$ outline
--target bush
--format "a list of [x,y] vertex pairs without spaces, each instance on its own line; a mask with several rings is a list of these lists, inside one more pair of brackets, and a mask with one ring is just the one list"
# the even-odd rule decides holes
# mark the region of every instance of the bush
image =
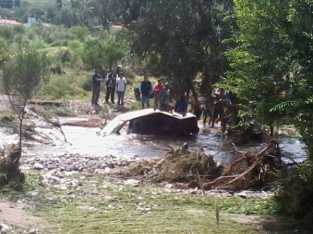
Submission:
[[89,78],[87,74],[81,74],[73,72],[69,72],[64,74],[51,76],[49,80],[43,85],[41,90],[40,91],[40,96],[46,97],[50,99],[80,99],[85,97],[89,94],[83,89],[84,82],[85,83]]
[[80,41],[84,41],[88,35],[89,33],[89,31],[87,27],[81,26],[75,26],[70,29],[70,31],[71,33],[76,36],[76,38],[80,40]]
[[1,37],[7,40],[12,41],[18,36],[23,34],[25,31],[26,30],[22,27],[18,26],[1,26],[0,29],[0,37]]
[[275,199],[277,206],[279,212],[285,215],[290,216],[297,218],[311,221],[313,218],[313,165],[312,161],[308,161],[303,164],[299,166],[289,170],[282,172],[279,176],[278,184],[278,188],[276,192]]
[[75,35],[74,35],[67,29],[63,27],[59,26],[49,26],[49,27],[41,25],[35,25],[28,29],[27,31],[27,35],[30,39],[34,34],[42,39],[47,43],[54,46],[62,46],[66,45],[68,40],[72,40],[75,39]]

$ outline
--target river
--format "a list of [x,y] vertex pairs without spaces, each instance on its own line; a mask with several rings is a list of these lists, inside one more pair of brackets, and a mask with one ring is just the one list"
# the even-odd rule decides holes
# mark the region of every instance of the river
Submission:
[[[181,146],[187,142],[191,150],[202,150],[208,154],[213,155],[216,161],[220,163],[227,163],[231,161],[233,148],[225,143],[222,134],[214,132],[210,133],[200,131],[198,136],[190,138],[179,138],[165,137],[145,136],[133,134],[128,134],[123,130],[120,135],[101,136],[99,128],[90,128],[71,126],[61,126],[66,136],[68,143],[64,143],[63,139],[56,141],[55,145],[29,144],[27,148],[28,153],[42,157],[54,155],[73,154],[96,157],[102,157],[113,156],[122,159],[127,159],[135,157],[140,158],[151,158],[163,156],[171,148],[175,148]],[[297,138],[285,137],[278,138],[283,154],[299,162],[305,160],[307,153],[305,144]],[[243,147],[239,147],[239,150],[259,150],[263,145],[252,145]]]

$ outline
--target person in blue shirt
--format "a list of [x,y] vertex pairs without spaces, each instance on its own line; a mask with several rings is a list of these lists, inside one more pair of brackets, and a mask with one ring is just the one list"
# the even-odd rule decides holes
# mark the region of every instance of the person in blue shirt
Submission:
[[141,83],[140,88],[141,95],[142,109],[144,109],[146,105],[148,109],[150,106],[150,98],[152,91],[152,85],[150,81],[149,82],[148,78],[145,73],[144,75],[144,79]]

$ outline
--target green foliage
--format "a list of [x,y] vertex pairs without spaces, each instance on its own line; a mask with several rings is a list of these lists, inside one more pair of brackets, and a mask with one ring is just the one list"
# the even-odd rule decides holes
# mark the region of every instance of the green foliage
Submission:
[[5,91],[7,95],[21,97],[23,101],[27,101],[33,97],[39,86],[41,82],[41,78],[44,76],[47,71],[48,61],[45,55],[36,51],[32,48],[28,49],[22,47],[19,52],[4,65],[3,70],[3,86]]
[[313,105],[312,100],[313,86],[312,49],[313,39],[313,27],[308,25],[313,22],[313,0],[254,1],[250,0],[236,0],[236,14],[240,32],[234,39],[238,42],[238,47],[227,53],[231,68],[228,72],[228,76],[223,86],[237,95],[240,101],[241,112],[249,113],[263,124],[270,124],[286,122],[297,127],[304,141],[308,147],[310,159],[307,163],[297,168],[289,174],[282,175],[277,200],[280,210],[289,215],[294,215],[300,217],[309,216],[312,220],[312,198],[313,170],[312,166],[313,152]]
[[311,221],[313,217],[313,208],[311,205],[313,202],[313,186],[312,188],[313,180],[313,163],[309,161],[293,169],[284,172],[279,176],[278,187],[275,197],[275,199],[278,211],[286,215]]
[[75,35],[76,38],[80,41],[84,41],[88,35],[89,33],[89,31],[87,27],[79,26],[75,26],[71,28],[70,27],[70,32]]
[[48,61],[45,54],[39,52],[33,48],[30,47],[26,48],[20,47],[20,50],[16,52],[16,54],[5,63],[3,67],[3,73],[2,80],[4,92],[8,97],[11,105],[12,110],[15,112],[19,121],[19,155],[15,162],[19,162],[22,152],[23,122],[25,115],[25,108],[28,102],[35,94],[37,92],[43,76],[47,73]]
[[127,55],[128,51],[127,45],[125,45],[122,41],[118,41],[115,36],[107,36],[102,39],[97,38],[93,38],[86,41],[82,57],[83,61],[86,65],[88,69],[110,70],[112,70],[114,65],[116,65]]
[[10,50],[9,52],[7,41],[1,38],[0,39],[0,67],[9,59],[10,55]]
[[85,98],[88,93],[84,89],[84,84],[90,79],[89,74],[85,73],[78,72],[66,71],[65,74],[56,75],[52,75],[46,83],[42,87],[38,95],[44,96],[50,99],[62,100],[71,99],[78,99]]
[[181,1],[134,1],[126,5],[123,1],[119,1],[122,6],[125,10],[124,18],[129,24],[128,28],[132,33],[133,42],[132,47],[133,51],[148,62],[148,68],[157,75],[165,75],[178,90],[183,91],[192,89],[192,82],[200,71],[203,74],[202,91],[207,94],[211,84],[219,80],[224,74],[227,65],[225,60],[224,53],[230,45],[225,40],[233,33],[234,21],[231,17],[232,11],[232,1],[204,1],[200,0],[192,1],[185,0]]
[[23,27],[17,26],[1,26],[0,29],[0,37],[6,40],[13,40],[18,36],[24,33],[25,33],[25,29]]
[[[305,35],[312,32],[312,28],[306,28],[307,32],[303,31],[303,26],[307,23],[298,19],[312,18],[312,13],[301,10],[312,7],[312,1],[296,1],[288,0],[272,2],[264,1],[242,1],[238,0],[236,3],[236,11],[240,33],[235,39],[239,45],[227,54],[230,62],[231,68],[228,72],[228,79],[223,83],[224,87],[233,92],[239,97],[240,101],[248,110],[252,110],[253,115],[264,124],[272,125],[279,122],[281,123],[288,122],[297,125],[302,123],[298,122],[302,107],[307,111],[307,107],[301,104],[300,98],[308,101],[312,91],[311,79],[309,79],[311,72],[307,63],[311,53],[309,46],[312,42]],[[304,36],[301,43],[297,35]],[[306,55],[306,60],[302,57]]]

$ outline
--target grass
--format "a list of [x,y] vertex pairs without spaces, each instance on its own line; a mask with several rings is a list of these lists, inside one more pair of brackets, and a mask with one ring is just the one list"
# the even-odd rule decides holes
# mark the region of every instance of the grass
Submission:
[[[47,230],[48,233],[72,234],[76,233],[85,234],[116,233],[194,233],[262,233],[253,225],[244,225],[233,222],[227,217],[226,213],[255,214],[269,214],[271,209],[271,200],[244,199],[231,197],[218,199],[199,195],[186,195],[179,193],[173,193],[157,187],[149,186],[131,187],[118,182],[110,182],[105,178],[93,176],[84,178],[81,182],[81,186],[64,190],[52,187],[40,186],[40,176],[29,174],[24,193],[11,192],[7,191],[0,193],[0,197],[15,200],[23,199],[30,203],[34,213],[47,220],[51,225],[51,230]],[[221,208],[221,222],[217,225],[215,216],[216,202]],[[81,174],[75,177],[81,179]]]
[[[29,212],[46,220],[49,224],[44,233],[63,234],[77,234],[132,233],[136,234],[147,233],[169,233],[173,234],[180,233],[222,233],[227,234],[252,233],[300,233],[296,226],[285,225],[283,231],[270,232],[262,229],[262,225],[237,223],[234,218],[244,219],[246,214],[259,215],[270,215],[273,211],[273,204],[271,199],[245,199],[238,197],[230,197],[220,198],[198,195],[178,193],[151,185],[144,185],[136,187],[127,185],[121,181],[99,176],[85,176],[78,174],[65,176],[66,179],[79,180],[79,186],[65,188],[42,185],[40,174],[28,172],[26,183],[22,192],[15,192],[7,188],[0,190],[0,200],[22,201],[30,208]],[[220,212],[220,221],[218,226],[216,219],[216,209],[218,205]],[[238,214],[238,216],[230,216],[230,214]]]

